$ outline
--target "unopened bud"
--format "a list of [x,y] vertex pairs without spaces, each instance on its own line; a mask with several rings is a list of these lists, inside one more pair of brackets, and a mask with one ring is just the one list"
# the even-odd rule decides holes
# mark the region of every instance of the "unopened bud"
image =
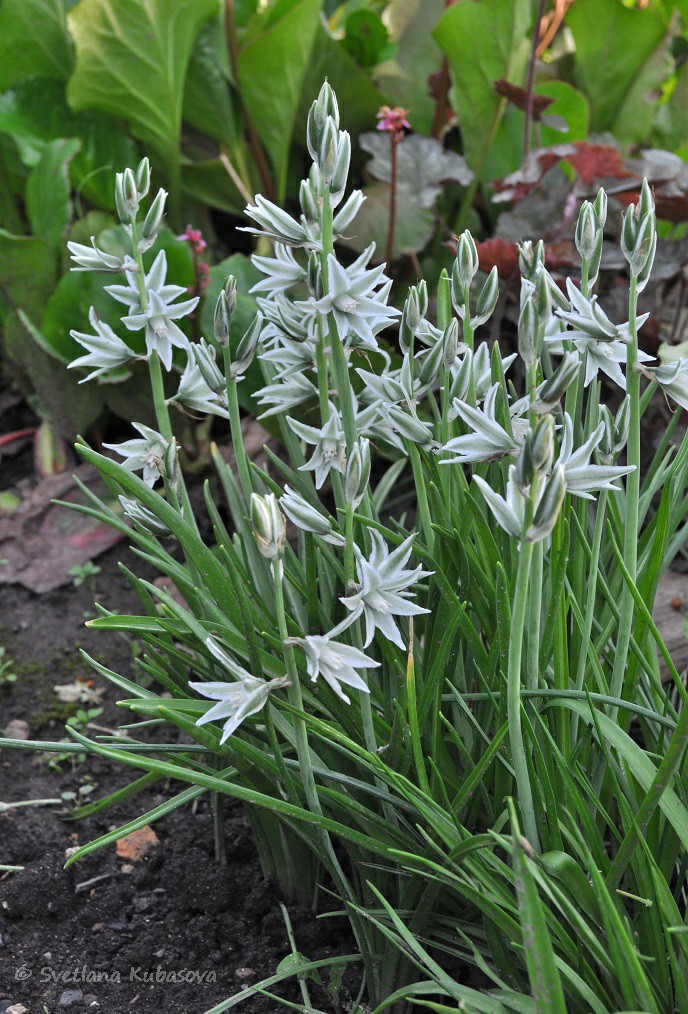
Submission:
[[554,471],[547,483],[541,499],[536,511],[532,525],[526,534],[526,540],[530,542],[542,541],[552,532],[560,513],[566,493],[566,483],[564,467],[558,466]]
[[355,443],[347,459],[345,478],[345,490],[346,500],[356,509],[361,502],[366,491],[370,477],[371,463],[370,444],[368,439],[361,437]]
[[321,299],[323,294],[322,281],[322,271],[320,259],[315,251],[311,251],[309,255],[307,275],[307,282],[309,290],[314,299]]
[[150,186],[150,165],[148,157],[144,157],[140,162],[136,170],[135,179],[135,184],[139,199],[143,199],[148,193]]
[[418,376],[420,384],[422,390],[426,390],[432,386],[437,378],[443,365],[445,349],[441,338],[423,357]]
[[479,261],[477,249],[471,233],[466,229],[459,238],[457,246],[457,253],[452,272],[453,286],[463,289],[471,283],[479,267]]
[[457,354],[459,339],[459,327],[458,322],[454,317],[444,330],[441,340],[443,351],[443,367],[448,370],[454,365]]
[[244,373],[248,368],[253,360],[258,346],[263,324],[263,315],[258,312],[240,341],[231,364],[231,375],[235,379]]
[[600,232],[604,230],[607,218],[607,195],[603,188],[600,188],[594,203],[594,208],[596,219],[597,228]]
[[317,222],[319,218],[319,212],[318,205],[308,181],[302,180],[300,186],[299,197],[301,209],[304,216],[309,222]]
[[226,387],[226,380],[216,364],[215,359],[215,349],[203,339],[198,343],[193,343],[191,347],[196,364],[206,385],[217,395],[223,393]]
[[[545,326],[548,322],[552,314],[552,303],[549,276],[547,271],[543,268],[538,273],[535,284],[535,290],[534,297],[539,321],[540,325]],[[540,354],[540,350],[538,350],[538,355]]]
[[346,188],[350,166],[351,152],[351,142],[349,133],[345,131],[340,131],[337,146],[337,154],[335,167],[330,182],[330,189],[333,204],[338,204]]
[[260,495],[253,492],[250,503],[250,518],[254,534],[259,550],[264,557],[271,560],[279,558],[283,553],[286,543],[286,521],[274,494]]
[[536,272],[540,267],[544,267],[545,259],[545,249],[543,241],[540,239],[534,248],[531,241],[525,241],[519,247],[519,269],[522,276],[529,279],[533,278]]
[[546,415],[537,425],[533,433],[532,446],[532,461],[534,470],[541,474],[549,471],[553,460],[554,450],[554,418],[550,415]]
[[334,175],[337,162],[338,144],[337,129],[332,119],[328,118],[324,126],[319,147],[318,158],[318,163],[322,176],[323,182],[329,185]]
[[591,258],[595,250],[598,230],[596,214],[592,204],[588,201],[584,201],[580,209],[575,232],[575,244],[581,259],[586,262]]
[[169,537],[171,533],[168,527],[150,510],[133,499],[129,499],[120,494],[119,499],[124,514],[132,523],[137,530],[145,534],[161,538]]
[[580,355],[576,352],[570,352],[565,354],[557,369],[550,378],[543,383],[538,390],[536,400],[533,407],[537,412],[549,411],[560,401],[568,388],[580,371]]
[[224,287],[217,300],[214,315],[214,336],[219,346],[224,347],[229,344],[232,317],[237,306],[237,291],[236,278],[230,274],[227,279]]
[[144,221],[141,231],[141,238],[138,245],[140,251],[147,250],[152,246],[156,239],[164,216],[166,199],[168,195],[164,189],[160,189],[158,193],[150,206]]
[[539,324],[538,317],[533,296],[530,293],[524,301],[519,318],[518,333],[518,351],[527,367],[531,365],[538,359],[538,340]]
[[474,316],[471,321],[476,327],[486,322],[491,316],[494,311],[499,295],[499,284],[497,267],[495,265],[490,272],[482,288],[476,304],[476,311]]
[[128,168],[122,173],[116,174],[115,191],[115,199],[118,215],[122,224],[130,227],[136,220],[139,205],[139,201],[134,174],[132,170]]
[[409,290],[407,298],[404,306],[403,317],[410,331],[415,334],[422,321],[422,316],[420,308],[420,302],[418,289],[413,285]]

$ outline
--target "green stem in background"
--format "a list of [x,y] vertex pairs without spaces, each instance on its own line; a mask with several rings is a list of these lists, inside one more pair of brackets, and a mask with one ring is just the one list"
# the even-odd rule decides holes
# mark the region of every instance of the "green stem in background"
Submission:
[[533,32],[529,62],[526,88],[525,117],[523,151],[524,160],[531,149],[534,105],[534,93],[537,53],[540,37],[540,26],[545,15],[548,0],[540,0]]
[[[629,304],[629,330],[630,340],[627,347],[627,366],[626,371],[627,393],[630,400],[630,424],[627,448],[627,464],[635,468],[626,478],[623,557],[625,566],[633,583],[637,580],[639,502],[640,490],[640,392],[639,375],[636,370],[638,354],[637,303],[637,276],[632,275],[630,281]],[[633,595],[629,587],[625,584],[622,594],[619,625],[613,669],[610,684],[610,697],[622,697],[635,611]],[[616,710],[612,709],[611,717],[615,717]]]
[[[221,867],[227,866],[227,859],[225,843],[224,812],[224,794],[217,792],[211,792],[211,806],[213,817],[215,859]],[[223,766],[221,758],[218,756],[214,758],[214,764],[216,771],[220,772]]]
[[240,480],[246,504],[249,504],[253,488],[250,466],[243,442],[243,438],[238,400],[237,384],[231,375],[231,352],[229,344],[223,346],[223,356],[226,381],[231,437]]

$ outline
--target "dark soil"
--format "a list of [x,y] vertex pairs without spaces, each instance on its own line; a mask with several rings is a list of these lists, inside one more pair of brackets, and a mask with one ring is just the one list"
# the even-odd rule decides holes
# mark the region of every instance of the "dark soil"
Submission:
[[[159,841],[139,863],[120,858],[113,843],[65,870],[65,850],[87,842],[153,808],[184,787],[177,783],[157,782],[135,797],[80,822],[68,820],[69,805],[0,810],[0,864],[23,866],[23,872],[0,873],[0,1014],[13,1004],[23,1004],[31,1014],[58,1014],[65,1009],[176,1014],[202,1014],[215,1004],[273,973],[290,950],[276,888],[264,881],[244,808],[228,799],[225,804],[227,866],[222,870],[214,859],[210,802],[205,796],[153,824]],[[113,729],[123,717],[115,702],[122,694],[92,673],[78,653],[79,646],[125,676],[133,672],[133,646],[121,637],[84,628],[85,614],[93,610],[93,588],[69,586],[39,597],[16,586],[0,586],[0,642],[16,661],[17,683],[0,687],[0,730],[13,720],[27,721],[32,739],[63,740],[65,718],[70,709],[55,696],[54,686],[92,677],[94,688],[105,687],[96,724]],[[0,798],[1,802],[53,798],[92,786],[88,800],[101,798],[141,774],[93,756],[75,765],[68,758],[56,765],[47,754],[0,749]],[[323,958],[351,948],[347,922],[335,917],[317,921],[311,911],[289,908],[299,950],[310,958]],[[112,610],[136,609],[132,594],[116,566],[120,557],[141,574],[142,568],[123,544],[96,561],[102,570],[95,580],[96,599]],[[237,1008],[250,1014],[273,1014],[279,1008],[275,1000],[253,996]],[[300,999],[294,983],[275,990],[293,1001]],[[330,1011],[333,1003],[323,992],[313,1000],[322,1011]]]

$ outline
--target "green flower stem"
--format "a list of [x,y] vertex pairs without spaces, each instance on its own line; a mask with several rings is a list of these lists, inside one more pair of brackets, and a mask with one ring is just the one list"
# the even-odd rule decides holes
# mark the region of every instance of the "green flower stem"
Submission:
[[[289,680],[288,696],[291,706],[299,712],[303,712],[303,701],[293,645],[289,643],[284,597],[282,561],[278,558],[273,561],[273,571],[277,619],[280,638],[282,642],[284,659]],[[301,775],[308,804],[312,812],[322,816],[322,811],[314,778],[305,722],[301,717],[295,714],[293,721],[295,740]]]
[[419,725],[416,688],[414,652],[414,630],[413,620],[411,616],[409,626],[409,647],[406,676],[406,682],[408,717],[414,763],[420,788],[430,796],[431,792],[426,770]]
[[[328,322],[333,368],[339,404],[342,415],[347,451],[351,450],[356,440],[356,427],[354,406],[345,351],[333,313],[328,315]],[[321,232],[322,242],[321,267],[324,291],[328,289],[328,274],[327,255],[333,253],[333,214],[329,189],[326,184],[323,191]]]
[[226,380],[230,427],[233,447],[237,464],[237,468],[246,504],[249,504],[253,488],[249,461],[244,447],[237,391],[237,382],[231,378],[231,352],[228,344],[223,349],[224,366]]
[[[626,476],[626,491],[623,558],[632,582],[636,583],[637,576],[640,481],[640,390],[639,375],[636,370],[638,354],[637,303],[637,276],[631,276],[629,299],[629,328],[630,340],[628,345],[626,377],[628,394],[630,401],[630,424],[627,448],[627,463],[635,469]],[[626,583],[623,589],[620,607],[620,618],[613,669],[610,684],[610,696],[622,698],[635,611],[632,592]],[[617,709],[613,709],[610,717],[615,717]]]
[[426,545],[430,553],[433,553],[434,541],[434,533],[432,527],[432,520],[425,482],[425,475],[417,445],[411,441],[407,441],[415,482],[418,500],[418,507]]
[[319,626],[318,574],[317,569],[317,548],[313,534],[309,532],[303,532],[305,551],[306,591],[307,599],[308,633],[313,634],[318,632]]
[[319,314],[317,322],[318,339],[316,349],[316,368],[318,384],[318,393],[321,418],[323,425],[327,422],[330,416],[329,391],[329,372],[325,346],[325,338],[322,318]]
[[[517,794],[526,836],[535,850],[539,851],[539,841],[522,727],[521,708],[522,680],[522,660],[526,618],[529,610],[529,597],[532,565],[535,544],[526,540],[525,535],[532,523],[540,480],[536,478],[531,485],[530,496],[526,505],[522,537],[520,543],[518,564],[512,609],[507,668],[507,717],[512,760],[516,783]],[[541,594],[541,583],[536,595],[538,601]]]

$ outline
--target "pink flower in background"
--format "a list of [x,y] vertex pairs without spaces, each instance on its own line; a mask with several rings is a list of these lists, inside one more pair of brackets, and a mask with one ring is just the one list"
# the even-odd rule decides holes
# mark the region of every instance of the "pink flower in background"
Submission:
[[184,233],[177,236],[177,240],[188,242],[195,254],[199,254],[206,248],[207,244],[203,237],[201,230],[188,225]]
[[207,245],[200,229],[187,225],[186,231],[175,238],[179,241],[189,243],[193,255],[196,280],[195,285],[190,287],[189,291],[199,295],[206,289],[210,281],[210,266],[208,262],[200,259],[200,254],[206,249]]
[[412,129],[407,117],[408,111],[401,107],[396,107],[382,106],[377,115],[378,121],[377,129],[388,133],[400,139],[405,129]]

